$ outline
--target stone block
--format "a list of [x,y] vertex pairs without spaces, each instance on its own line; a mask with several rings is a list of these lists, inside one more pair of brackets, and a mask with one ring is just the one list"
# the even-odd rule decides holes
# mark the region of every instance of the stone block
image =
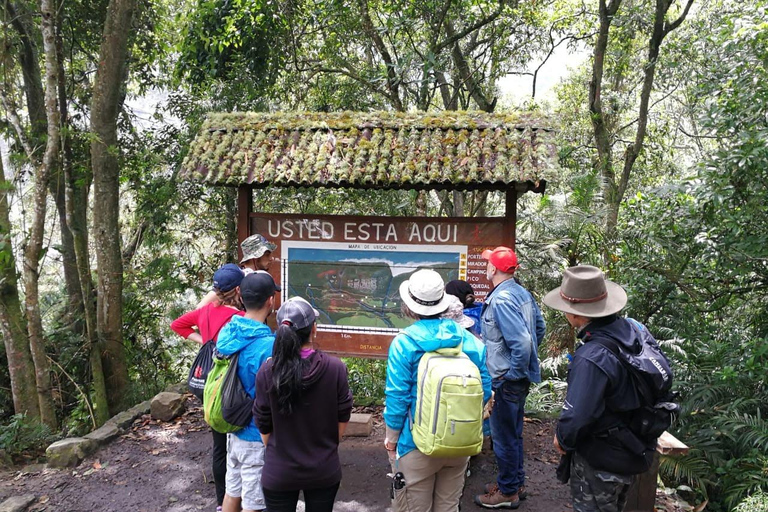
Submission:
[[152,418],[162,421],[169,421],[177,417],[183,413],[185,409],[185,401],[183,395],[177,393],[161,392],[151,400],[151,406],[150,410]]
[[90,439],[82,438],[68,438],[56,442],[49,446],[46,451],[46,455],[49,467],[72,467],[77,465],[88,455],[94,451],[97,446],[96,442]]
[[128,410],[133,416],[133,420],[134,419],[138,418],[145,414],[149,414],[151,409],[151,400],[147,400],[140,403],[133,407]]
[[100,445],[103,445],[122,434],[122,429],[118,427],[115,423],[107,422],[103,426],[92,432],[84,436],[86,438],[94,441]]
[[188,383],[185,381],[179,383],[168,385],[164,391],[169,392],[175,393],[184,394],[188,393]]
[[131,426],[134,420],[150,412],[151,405],[151,401],[147,400],[127,410],[117,414],[105,423],[105,425],[109,424],[113,424],[122,430],[125,430]]
[[17,496],[11,497],[0,503],[0,512],[25,512],[31,504],[36,501],[36,497],[33,495],[23,495],[21,496]]
[[373,424],[373,419],[371,414],[353,413],[351,416],[344,435],[352,437],[367,437],[371,435]]

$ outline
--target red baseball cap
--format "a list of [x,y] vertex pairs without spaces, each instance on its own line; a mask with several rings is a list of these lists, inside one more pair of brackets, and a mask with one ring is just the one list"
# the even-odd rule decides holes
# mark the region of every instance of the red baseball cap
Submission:
[[488,261],[500,271],[506,273],[513,273],[516,269],[518,265],[517,257],[514,251],[509,247],[499,246],[492,250],[489,249],[482,252],[482,258]]

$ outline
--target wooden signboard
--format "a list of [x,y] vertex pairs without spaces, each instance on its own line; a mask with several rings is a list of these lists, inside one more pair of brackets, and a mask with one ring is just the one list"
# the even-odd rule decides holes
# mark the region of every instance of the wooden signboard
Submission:
[[430,268],[438,271],[446,282],[455,279],[467,280],[473,287],[477,298],[482,301],[492,287],[485,277],[486,263],[481,256],[483,250],[501,245],[514,246],[508,218],[429,218],[316,216],[249,213],[248,234],[260,233],[277,245],[269,272],[282,287],[281,302],[295,296],[305,297],[319,311],[317,344],[323,351],[349,356],[386,357],[390,341],[403,328],[413,321],[402,316],[399,288],[417,269]]

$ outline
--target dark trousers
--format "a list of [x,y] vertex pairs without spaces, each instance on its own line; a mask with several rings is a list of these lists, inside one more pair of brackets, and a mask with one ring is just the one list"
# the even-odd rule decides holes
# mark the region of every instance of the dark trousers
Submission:
[[227,443],[227,435],[211,430],[213,437],[212,460],[212,470],[216,493],[217,505],[220,506],[222,505],[225,493]]
[[530,385],[529,380],[525,379],[520,381],[512,381],[504,380],[500,383],[494,382],[495,404],[490,419],[494,451],[499,471],[497,482],[502,493],[509,495],[516,493],[525,481],[525,473],[523,465],[523,428],[524,408]]
[[[340,483],[334,485],[329,487],[316,489],[303,489],[306,512],[332,512],[335,499]],[[274,491],[264,488],[263,491],[267,508],[267,512],[295,512],[297,505],[299,494],[299,490],[291,491]]]

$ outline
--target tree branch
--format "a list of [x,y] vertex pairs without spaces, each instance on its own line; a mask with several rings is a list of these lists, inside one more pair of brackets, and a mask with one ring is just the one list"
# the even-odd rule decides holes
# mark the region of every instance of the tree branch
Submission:
[[381,55],[386,66],[387,86],[390,92],[389,97],[392,102],[395,109],[402,112],[404,108],[399,91],[399,80],[396,73],[394,62],[385,44],[380,35],[373,25],[368,10],[368,5],[367,0],[359,0],[359,4],[362,18],[362,22],[364,30],[371,39]]
[[671,23],[666,24],[664,31],[666,35],[678,28],[686,18],[694,1],[695,0],[688,0],[683,12],[676,20]]
[[[504,8],[507,4],[509,0],[500,0],[498,8],[494,12],[482,19],[458,32],[448,35],[447,39],[439,43],[435,47],[436,51],[438,52],[452,45],[462,39],[467,35],[483,27],[496,20],[501,14]],[[519,0],[515,0],[511,6],[514,7],[519,3]]]
[[0,101],[7,115],[9,121],[13,127],[19,141],[24,149],[27,156],[31,162],[35,162],[34,151],[24,131],[21,120],[19,117],[11,100],[8,96],[5,87],[0,87]]

